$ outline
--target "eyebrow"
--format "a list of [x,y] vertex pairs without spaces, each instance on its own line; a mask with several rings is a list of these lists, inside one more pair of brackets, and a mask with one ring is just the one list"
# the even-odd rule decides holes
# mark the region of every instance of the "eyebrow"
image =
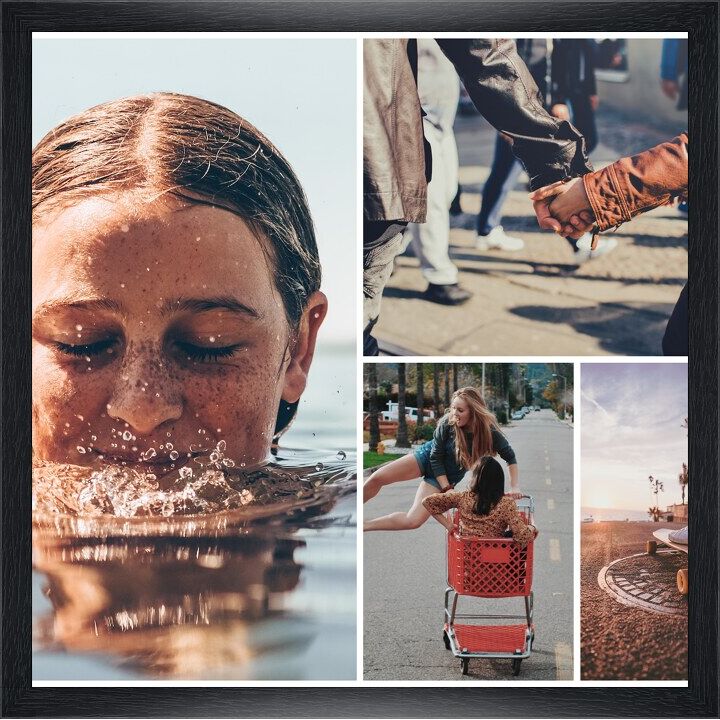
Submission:
[[124,315],[125,311],[122,305],[116,301],[104,298],[96,299],[77,300],[71,297],[63,297],[50,300],[40,304],[35,310],[34,315],[38,319],[54,312],[69,310],[81,310],[90,312],[101,311],[107,311],[122,315]]
[[261,315],[257,310],[250,306],[245,304],[230,296],[218,296],[220,297],[202,298],[192,298],[182,297],[164,302],[161,308],[161,314],[166,315],[178,312],[204,312],[214,310],[224,310],[244,315],[256,319],[260,319]]
[[[165,316],[180,312],[193,312],[197,313],[215,310],[223,310],[247,316],[256,319],[261,319],[261,314],[257,310],[229,296],[220,296],[207,298],[192,298],[182,297],[165,301],[160,308],[161,315]],[[106,311],[125,316],[126,310],[122,304],[114,300],[104,298],[80,300],[70,297],[52,299],[39,305],[34,312],[34,318],[39,319],[55,312],[70,310],[80,310],[88,312]]]

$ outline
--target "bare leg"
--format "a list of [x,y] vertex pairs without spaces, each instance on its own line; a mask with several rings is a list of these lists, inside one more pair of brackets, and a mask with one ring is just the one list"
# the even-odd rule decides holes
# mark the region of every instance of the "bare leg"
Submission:
[[418,488],[413,504],[407,512],[397,512],[372,520],[365,521],[363,525],[363,531],[384,530],[408,530],[418,528],[426,522],[430,515],[425,509],[422,504],[422,500],[426,497],[437,492],[437,488],[425,481],[421,481]]
[[363,491],[363,501],[364,503],[376,496],[383,486],[397,482],[415,479],[421,477],[422,473],[417,461],[413,453],[410,453],[398,459],[383,466],[370,475],[370,477],[365,481]]

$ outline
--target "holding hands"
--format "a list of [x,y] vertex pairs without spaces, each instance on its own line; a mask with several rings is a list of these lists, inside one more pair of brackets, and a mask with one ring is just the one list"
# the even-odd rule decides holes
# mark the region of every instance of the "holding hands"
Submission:
[[578,239],[592,228],[595,220],[582,178],[574,178],[568,181],[559,181],[541,188],[530,194],[533,205],[540,227],[544,229],[551,230],[565,237]]

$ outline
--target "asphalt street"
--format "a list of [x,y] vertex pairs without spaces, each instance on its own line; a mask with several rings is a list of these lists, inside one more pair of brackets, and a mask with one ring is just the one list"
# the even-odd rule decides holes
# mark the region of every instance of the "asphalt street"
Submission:
[[[514,680],[508,660],[471,660],[467,677],[461,675],[460,661],[445,649],[442,638],[443,622],[443,595],[446,584],[446,531],[432,517],[423,527],[413,531],[364,533],[364,679],[369,680]],[[534,582],[534,619],[536,636],[531,656],[523,662],[518,680],[572,680],[573,660],[573,439],[572,427],[559,420],[550,409],[529,414],[503,429],[517,455],[522,492],[532,495],[536,504],[535,521],[540,533],[535,543]],[[364,507],[366,517],[371,518],[410,507],[420,480],[399,483],[386,487]],[[497,599],[464,598],[460,600],[459,612],[498,614],[524,613],[523,598]],[[467,475],[459,487],[464,490],[469,480]]]

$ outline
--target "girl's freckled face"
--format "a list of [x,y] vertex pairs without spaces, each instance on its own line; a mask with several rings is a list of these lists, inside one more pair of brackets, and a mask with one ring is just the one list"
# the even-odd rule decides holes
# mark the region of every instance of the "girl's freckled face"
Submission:
[[33,226],[33,446],[36,459],[91,465],[102,455],[108,460],[132,462],[156,453],[152,462],[182,461],[190,453],[212,448],[221,437],[227,444],[226,454],[238,464],[258,462],[266,458],[280,400],[291,335],[282,300],[273,283],[273,267],[259,240],[242,219],[228,211],[166,199],[149,203],[130,195],[111,201],[97,196],[40,217]]

